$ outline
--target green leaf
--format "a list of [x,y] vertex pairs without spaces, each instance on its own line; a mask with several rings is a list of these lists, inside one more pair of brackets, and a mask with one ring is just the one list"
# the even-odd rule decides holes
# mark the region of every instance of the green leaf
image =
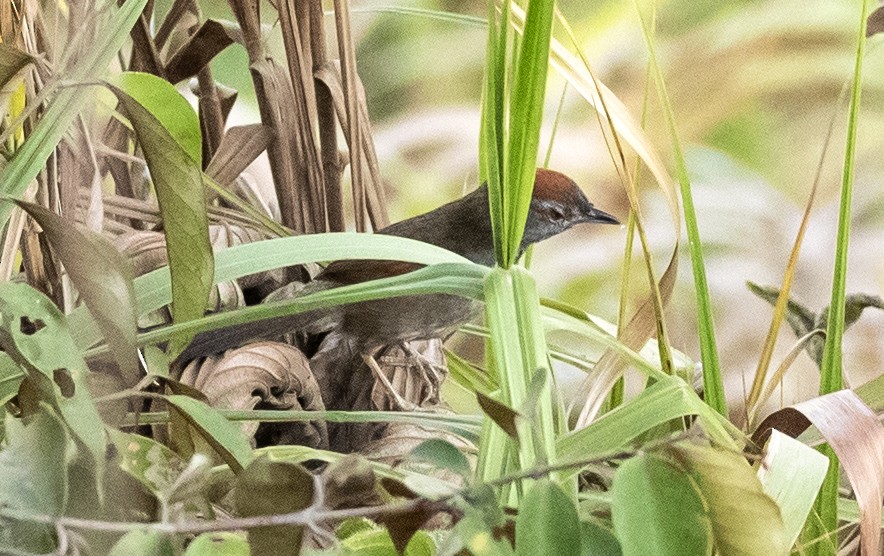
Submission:
[[[124,72],[109,79],[112,90],[119,96],[118,90],[124,92],[127,100],[119,99],[127,110],[131,99],[150,113],[171,137],[188,155],[194,163],[201,164],[202,151],[201,144],[202,140],[198,116],[184,97],[167,81],[151,74],[138,72]],[[137,134],[137,124],[132,122]]]
[[247,540],[242,536],[234,533],[226,532],[203,533],[189,544],[184,554],[186,556],[250,556],[250,549]]
[[689,476],[669,462],[653,454],[641,454],[624,462],[614,476],[611,509],[615,533],[620,543],[623,556],[675,556],[712,554],[711,529],[700,494]]
[[684,443],[672,447],[676,460],[685,463],[704,498],[712,528],[716,550],[723,556],[756,556],[760,554],[775,556],[788,554],[789,549],[782,517],[779,508],[772,498],[765,493],[758,478],[741,453]]
[[[481,281],[488,269],[478,264],[448,264],[435,265],[402,275],[336,288],[272,303],[266,303],[237,310],[214,314],[197,320],[160,328],[140,335],[139,344],[145,345],[163,342],[173,337],[195,334],[260,320],[293,315],[321,308],[348,303],[401,296],[444,293],[481,300]],[[216,333],[238,335],[237,330],[230,330]]]
[[613,533],[609,530],[593,521],[581,521],[580,526],[581,546],[582,556],[622,556],[622,551],[619,543]]
[[29,385],[41,400],[57,408],[65,423],[93,456],[96,476],[100,477],[105,455],[105,439],[104,426],[92,400],[86,382],[86,377],[89,371],[73,342],[66,322],[62,314],[48,298],[27,285],[7,282],[0,284],[0,346],[15,362],[26,375]]
[[5,425],[8,443],[0,453],[0,505],[8,506],[46,515],[60,515],[67,505],[68,485],[68,457],[75,449],[61,421],[50,407],[43,405],[38,413],[24,426],[20,420],[7,416]]
[[[85,106],[94,100],[93,96],[85,92],[85,86],[60,87],[62,79],[46,86],[59,89],[51,103],[26,141],[0,173],[0,196],[7,196],[18,199],[43,168],[45,163],[76,117]],[[128,38],[130,31],[144,11],[147,0],[127,0],[120,8],[107,7],[114,12],[106,27],[95,31],[96,42],[86,49],[73,67],[64,74],[64,82],[79,83],[94,80],[105,72],[108,65]],[[4,228],[11,214],[12,205],[0,202],[0,229]]]
[[[204,316],[212,286],[214,269],[213,256],[208,234],[208,224],[200,163],[200,139],[198,119],[190,106],[171,84],[160,78],[146,74],[125,73],[108,84],[129,117],[142,150],[153,180],[162,217],[170,268],[173,299],[173,319],[177,324]],[[170,351],[177,354],[191,339],[183,335],[173,340]]]
[[764,458],[758,468],[758,475],[762,483],[763,491],[775,501],[779,507],[783,518],[786,544],[791,547],[797,539],[807,519],[826,474],[829,463],[828,459],[817,451],[794,439],[776,430],[772,430],[770,438],[764,451]]
[[236,473],[241,472],[252,460],[252,453],[250,444],[243,434],[240,428],[223,417],[215,409],[200,401],[183,395],[171,395],[166,397],[167,401],[179,411],[181,415]]
[[506,232],[506,258],[498,263],[505,268],[513,264],[518,254],[531,200],[537,163],[537,157],[543,113],[549,63],[552,25],[555,4],[554,0],[532,0],[527,4],[524,31],[515,64],[515,69],[509,106],[509,135],[503,159],[506,163],[504,186],[502,192],[510,209],[504,224]]
[[[234,493],[235,506],[240,516],[255,516],[291,513],[308,508],[312,504],[314,491],[313,476],[299,465],[286,462],[272,461],[267,458],[259,458],[252,462],[237,478]],[[286,526],[254,528],[249,530],[248,537],[253,556],[284,554],[297,554],[300,550],[304,526]]]
[[174,556],[175,553],[171,542],[167,536],[157,532],[141,530],[134,530],[124,535],[110,550],[107,556]]
[[581,545],[580,528],[575,505],[561,489],[548,479],[544,479],[531,486],[521,503],[516,521],[516,548],[515,552],[517,556],[531,556],[543,554],[552,554],[564,556],[581,554]]
[[559,462],[578,461],[596,456],[602,456],[622,449],[645,432],[665,423],[689,415],[699,415],[704,429],[709,435],[725,445],[734,445],[733,437],[741,435],[729,422],[703,402],[689,386],[677,377],[665,377],[654,384],[626,403],[607,413],[587,427],[561,436],[558,440],[557,451]]
[[470,473],[470,467],[466,458],[460,450],[451,443],[441,439],[429,439],[420,444],[412,450],[410,457],[414,459],[425,461],[434,465],[438,468],[449,470],[462,477],[467,477]]
[[120,368],[123,385],[127,387],[134,386],[140,378],[139,365],[135,343],[137,326],[131,268],[118,250],[99,234],[77,227],[71,220],[63,218],[39,205],[18,201],[19,206],[30,214],[40,225],[51,246],[60,259],[111,348],[111,354]]

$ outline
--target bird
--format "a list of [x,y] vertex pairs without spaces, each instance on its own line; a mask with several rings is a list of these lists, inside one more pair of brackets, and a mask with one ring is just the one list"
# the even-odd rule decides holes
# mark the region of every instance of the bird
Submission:
[[[366,301],[242,324],[198,335],[177,360],[186,361],[237,347],[251,341],[276,337],[295,331],[318,334],[334,330],[349,343],[354,354],[370,354],[385,346],[411,341],[446,337],[462,325],[476,318],[482,310],[481,302],[449,294],[412,295],[406,302],[399,297]],[[387,226],[376,233],[419,240],[454,252],[477,264],[494,267],[495,259],[487,184],[483,185],[465,196],[426,213]],[[519,250],[520,256],[529,246],[559,234],[577,225],[587,223],[620,224],[615,217],[595,207],[571,178],[557,171],[540,168],[536,170],[532,197]],[[421,264],[386,260],[341,260],[332,262],[309,283],[298,292],[298,296],[371,280],[401,275],[422,268]]]

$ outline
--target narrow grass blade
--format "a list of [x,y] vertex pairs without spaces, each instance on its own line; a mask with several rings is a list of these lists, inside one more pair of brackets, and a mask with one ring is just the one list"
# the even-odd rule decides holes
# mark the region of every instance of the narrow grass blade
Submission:
[[701,351],[705,401],[723,415],[727,415],[727,404],[716,344],[711,301],[709,294],[701,241],[686,163],[683,154],[673,111],[661,70],[657,62],[653,36],[655,31],[649,27],[637,1],[636,8],[642,21],[642,30],[649,54],[651,66],[670,136],[676,165],[676,173],[680,186],[695,288]]
[[[843,386],[842,367],[842,342],[845,324],[845,302],[852,191],[853,185],[858,118],[862,88],[862,66],[866,37],[867,20],[871,2],[867,0],[862,0],[858,30],[855,62],[851,90],[843,171],[833,280],[828,323],[821,370],[820,393],[826,394],[840,390]],[[822,452],[830,457],[831,465],[820,495],[814,508],[819,517],[818,521],[813,521],[810,530],[811,536],[816,537],[834,535],[838,525],[837,504],[839,481],[839,465],[837,455],[829,448],[824,447]],[[832,545],[818,542],[813,550],[815,556],[835,554]],[[880,510],[880,490],[876,504]]]
[[[36,177],[55,148],[80,111],[94,99],[88,94],[84,94],[83,85],[62,89],[54,98],[29,137],[0,174],[0,194],[19,199],[30,182]],[[76,82],[82,82],[102,75],[127,38],[130,31],[142,13],[148,0],[127,0],[113,15],[104,33],[99,34],[101,41],[86,51],[86,55],[66,77]],[[11,214],[12,205],[3,203],[0,207],[0,230],[4,227]]]

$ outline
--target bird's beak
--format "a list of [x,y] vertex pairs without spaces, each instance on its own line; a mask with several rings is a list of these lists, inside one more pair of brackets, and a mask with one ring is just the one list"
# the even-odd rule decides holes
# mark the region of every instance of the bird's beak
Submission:
[[585,222],[592,223],[619,224],[621,223],[613,216],[601,210],[591,206],[586,216]]

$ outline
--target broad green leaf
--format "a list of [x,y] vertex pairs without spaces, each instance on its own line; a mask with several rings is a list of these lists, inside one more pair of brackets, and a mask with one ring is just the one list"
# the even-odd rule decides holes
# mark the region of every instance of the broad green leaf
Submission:
[[622,551],[619,543],[611,531],[593,521],[580,521],[581,546],[582,556],[622,556]]
[[581,541],[580,526],[574,502],[552,481],[545,479],[532,485],[520,504],[516,521],[516,546],[515,552],[517,556],[531,556],[543,554],[566,556],[570,555],[577,556],[581,554]]
[[470,466],[465,456],[459,449],[449,442],[438,438],[427,440],[418,445],[410,454],[410,458],[428,462],[441,469],[446,469],[462,477],[467,477],[470,473]]
[[[201,142],[201,134],[198,116],[184,97],[168,82],[151,74],[136,72],[125,72],[108,79],[113,91],[123,91],[127,97],[136,102],[151,114],[175,142],[186,152],[193,162],[200,164],[202,155]],[[128,110],[128,100],[119,99]],[[137,124],[133,121],[133,126],[138,134]]]
[[[110,86],[130,120],[150,171],[161,213],[170,267],[173,298],[173,318],[176,323],[186,322],[203,316],[207,305],[213,277],[213,255],[208,235],[208,224],[200,163],[200,138],[198,121],[192,108],[168,82],[151,75],[126,73],[114,79]],[[189,341],[189,336],[179,336],[173,340],[170,351],[177,354]]]
[[171,395],[166,397],[167,401],[178,410],[182,416],[234,471],[239,472],[248,465],[252,458],[251,446],[239,427],[222,417],[215,409],[200,401],[183,395]]
[[772,498],[765,493],[757,476],[741,453],[683,443],[671,448],[674,458],[687,467],[703,498],[711,525],[716,549],[721,556],[756,556],[760,554],[779,556],[789,554],[789,546],[780,510]]
[[[61,79],[46,86],[57,88],[58,92],[26,141],[0,173],[0,196],[7,196],[17,199],[21,197],[30,183],[39,173],[59,142],[82,109],[89,103],[94,101],[94,97],[86,92],[88,86],[75,86],[60,88]],[[130,30],[138,20],[148,0],[127,0],[119,8],[107,7],[113,12],[108,22],[95,35],[97,39],[77,62],[64,76],[66,81],[73,83],[91,82],[104,73],[108,65],[128,38]],[[12,204],[0,202],[0,229],[4,228],[11,214]]]
[[[267,458],[258,458],[251,463],[237,478],[234,490],[235,505],[239,516],[256,516],[291,513],[308,508],[313,501],[314,491],[313,476],[300,465],[286,462],[272,461]],[[288,526],[253,528],[248,531],[248,538],[252,553],[256,555],[297,554],[300,550],[304,526]]]
[[795,543],[807,519],[823,481],[829,464],[828,459],[817,451],[778,431],[773,430],[764,453],[764,458],[758,468],[758,475],[762,483],[764,492],[776,502],[780,509],[783,519],[786,543],[790,547]]
[[105,447],[104,427],[87,388],[86,377],[89,371],[73,342],[64,316],[50,300],[26,284],[0,283],[0,346],[25,373],[32,387],[39,393],[40,399],[57,408],[66,424],[92,455],[95,465],[96,476],[100,477],[104,461]]
[[0,506],[17,508],[40,514],[59,515],[66,509],[68,490],[68,458],[75,449],[61,421],[50,407],[43,405],[38,413],[32,417],[27,425],[23,425],[20,420],[7,416],[5,423],[8,444],[0,452]]
[[175,552],[169,537],[159,532],[142,530],[134,530],[124,535],[110,550],[107,556],[174,556]]
[[711,554],[712,546],[712,530],[698,487],[686,473],[669,462],[654,454],[641,454],[626,461],[618,469],[613,480],[611,509],[615,533],[620,543],[623,556],[682,556],[686,555],[699,556]]
[[246,539],[242,536],[238,534],[227,532],[216,532],[214,533],[205,533],[200,535],[191,542],[184,553],[184,556],[248,556],[251,554],[249,545]]
[[39,205],[19,201],[18,204],[40,224],[46,237],[63,264],[91,314],[110,346],[112,355],[119,367],[124,386],[129,387],[134,386],[140,378],[139,365],[135,344],[137,327],[131,269],[128,263],[116,248],[100,235],[85,229],[78,228],[71,220],[63,218]]

